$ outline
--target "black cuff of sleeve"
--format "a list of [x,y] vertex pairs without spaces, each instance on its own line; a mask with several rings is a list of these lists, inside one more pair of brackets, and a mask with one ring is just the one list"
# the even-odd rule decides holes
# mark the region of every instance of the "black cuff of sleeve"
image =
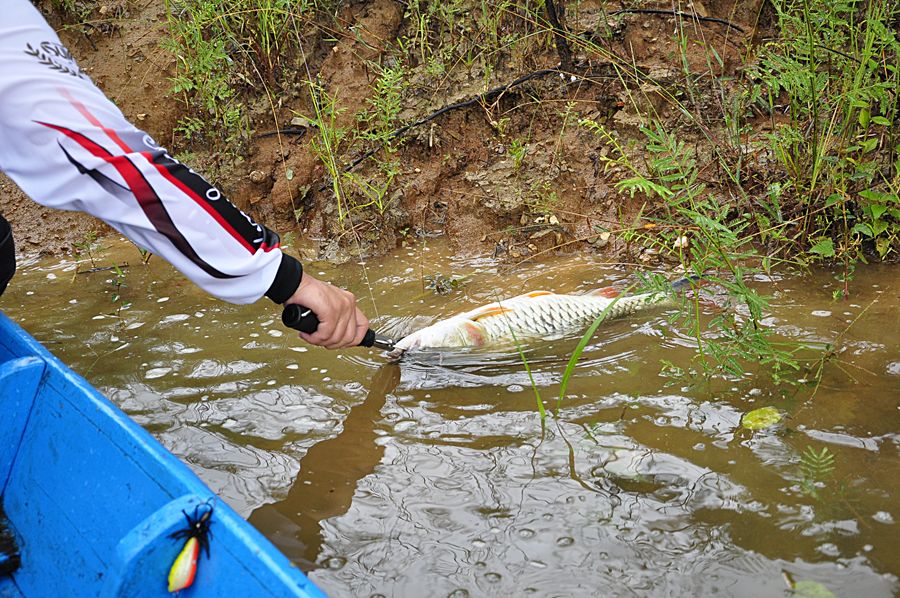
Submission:
[[277,304],[283,304],[287,299],[291,297],[298,287],[302,278],[303,270],[302,266],[298,260],[282,252],[282,258],[276,275],[271,285],[265,294],[270,299]]

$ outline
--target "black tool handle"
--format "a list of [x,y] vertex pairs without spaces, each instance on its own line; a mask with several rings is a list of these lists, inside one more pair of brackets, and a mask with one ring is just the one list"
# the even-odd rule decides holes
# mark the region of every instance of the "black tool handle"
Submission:
[[[315,313],[310,309],[300,305],[294,304],[285,305],[282,315],[282,321],[285,326],[303,332],[310,334],[314,333],[318,329],[319,321]],[[368,329],[359,346],[366,347],[372,347],[375,341],[376,335],[372,329]]]

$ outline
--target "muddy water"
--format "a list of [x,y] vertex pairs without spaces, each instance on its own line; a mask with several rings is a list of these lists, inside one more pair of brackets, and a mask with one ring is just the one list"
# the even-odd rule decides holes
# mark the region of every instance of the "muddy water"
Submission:
[[[333,596],[659,596],[686,595],[785,596],[788,582],[820,583],[836,595],[889,596],[900,590],[900,552],[897,548],[900,484],[900,363],[896,269],[870,266],[857,272],[851,301],[832,302],[835,280],[827,273],[759,280],[759,290],[776,296],[769,321],[786,338],[836,345],[838,353],[815,392],[810,384],[790,394],[773,389],[758,376],[691,387],[670,383],[658,375],[660,358],[685,366],[694,352],[692,342],[671,327],[664,312],[647,313],[605,325],[589,345],[562,400],[557,403],[562,372],[577,338],[531,346],[526,354],[539,393],[556,416],[542,425],[528,376],[517,355],[481,353],[425,355],[388,365],[378,352],[361,349],[337,353],[307,348],[281,327],[275,307],[234,307],[210,300],[161,263],[128,268],[121,296],[132,304],[117,314],[109,272],[74,275],[72,262],[27,262],[0,307],[161,440]],[[354,290],[379,327],[394,334],[478,304],[537,288],[576,292],[627,280],[630,271],[575,257],[548,258],[537,265],[502,271],[490,260],[455,260],[435,242],[359,266],[310,268]],[[740,427],[741,413],[770,404],[790,414],[781,426],[753,434]],[[833,469],[814,479],[804,472],[800,455],[810,447],[833,454]],[[425,275],[467,278],[446,297],[425,288]],[[138,263],[136,250],[115,246],[100,261]]]

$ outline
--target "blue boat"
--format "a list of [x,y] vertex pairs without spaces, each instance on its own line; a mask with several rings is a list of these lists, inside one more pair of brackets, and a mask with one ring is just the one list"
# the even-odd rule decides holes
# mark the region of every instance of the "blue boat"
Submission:
[[208,556],[201,555],[193,584],[178,595],[189,597],[325,597],[322,593],[265,538],[215,495],[188,467],[6,316],[0,313],[0,500],[19,554],[20,565],[9,575],[0,577],[0,597],[98,596],[121,597],[171,596],[167,589],[167,573],[186,541],[171,535],[187,527],[185,515],[212,507]]

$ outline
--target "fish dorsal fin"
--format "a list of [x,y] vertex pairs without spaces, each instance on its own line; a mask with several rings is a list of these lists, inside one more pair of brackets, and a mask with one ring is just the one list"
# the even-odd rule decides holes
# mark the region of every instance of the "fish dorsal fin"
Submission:
[[520,300],[525,300],[538,297],[550,295],[554,295],[555,293],[549,291],[541,290],[537,290],[529,292],[517,296],[507,301]]
[[511,308],[507,308],[497,304],[489,304],[472,311],[469,316],[470,320],[475,321],[513,311]]
[[620,291],[614,287],[610,286],[593,290],[587,293],[588,295],[593,296],[598,296],[612,299],[617,297],[620,295]]

